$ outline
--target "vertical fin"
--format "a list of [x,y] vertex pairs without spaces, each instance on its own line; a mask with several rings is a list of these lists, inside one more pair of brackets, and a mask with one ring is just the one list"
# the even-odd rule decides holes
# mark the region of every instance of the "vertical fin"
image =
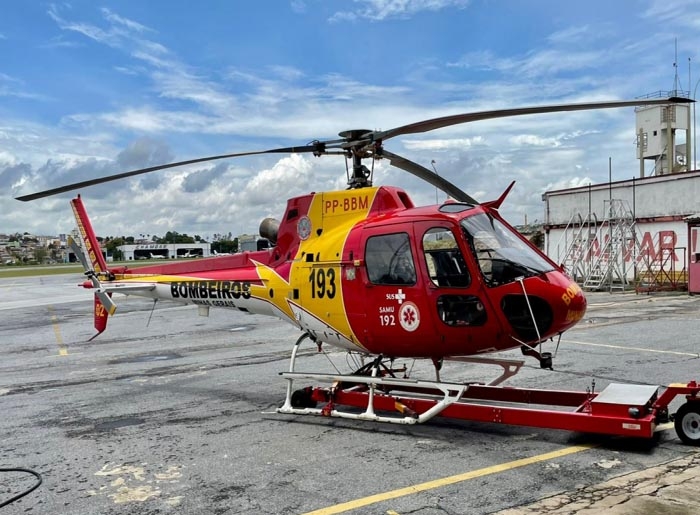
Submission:
[[499,209],[501,205],[515,184],[515,181],[512,181],[510,184],[498,199],[491,201],[482,203],[482,205],[495,209]]
[[94,326],[97,332],[89,341],[93,339],[105,331],[109,315],[113,315],[116,310],[116,306],[111,298],[111,293],[102,290],[98,275],[108,273],[107,265],[80,196],[70,201],[87,255],[86,257],[83,250],[71,237],[68,241],[69,245],[83,265],[86,275],[96,290],[94,296]]
[[[94,326],[97,331],[98,332],[87,341],[91,341],[105,331],[107,326],[108,316],[110,314],[100,300],[100,297],[97,292],[94,296]],[[111,294],[105,294],[110,297],[111,297]]]
[[84,242],[88,257],[92,265],[92,269],[99,274],[108,271],[106,262],[83,204],[79,194],[75,199],[71,200],[71,206],[73,210],[79,230]]

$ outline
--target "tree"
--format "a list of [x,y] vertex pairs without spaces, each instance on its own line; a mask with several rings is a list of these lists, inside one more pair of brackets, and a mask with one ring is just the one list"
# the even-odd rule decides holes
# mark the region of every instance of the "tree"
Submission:
[[155,235],[153,240],[157,243],[169,244],[180,243],[195,243],[195,239],[191,237],[186,234],[181,234],[176,231],[168,231],[163,238],[159,238]]
[[46,248],[42,247],[38,247],[34,249],[34,257],[36,261],[40,264],[41,264],[46,260],[48,253]]
[[223,253],[236,253],[238,250],[238,237],[232,240],[228,239],[220,239],[215,241],[211,244],[211,248],[212,252]]
[[117,248],[125,243],[124,238],[119,237],[109,239],[105,244],[104,247],[108,254],[111,254],[116,259],[116,255],[118,252],[121,256],[121,252]]

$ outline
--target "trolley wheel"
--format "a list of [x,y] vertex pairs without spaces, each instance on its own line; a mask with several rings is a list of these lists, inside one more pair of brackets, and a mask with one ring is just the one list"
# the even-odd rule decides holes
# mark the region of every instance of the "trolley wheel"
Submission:
[[311,388],[305,388],[297,390],[292,393],[291,400],[292,407],[297,408],[315,408],[317,404],[311,397]]
[[676,433],[682,442],[687,445],[700,446],[700,402],[687,402],[680,407],[676,413],[674,419],[674,425]]

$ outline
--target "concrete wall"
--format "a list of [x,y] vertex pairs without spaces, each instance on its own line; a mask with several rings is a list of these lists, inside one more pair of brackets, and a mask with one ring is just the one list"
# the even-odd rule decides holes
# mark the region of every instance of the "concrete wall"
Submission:
[[[669,221],[667,222],[637,222],[634,227],[639,249],[636,254],[637,265],[641,266],[657,257],[663,257],[670,255],[673,260],[673,266],[669,262],[666,266],[673,267],[677,272],[686,268],[689,257],[688,240],[688,227],[684,221]],[[567,232],[564,228],[550,229],[545,235],[545,253],[557,263],[563,263],[567,246],[573,237],[571,229]],[[607,234],[603,231],[594,241],[591,250],[593,256],[599,256]],[[633,279],[634,269],[633,253],[631,252],[624,257],[629,279]]]
[[672,216],[683,217],[700,212],[700,171],[614,182],[610,185],[604,184],[547,192],[542,196],[545,203],[545,226],[567,225],[574,215],[579,214],[585,216],[590,212],[596,214],[599,220],[604,220],[610,197],[626,201],[637,220]]

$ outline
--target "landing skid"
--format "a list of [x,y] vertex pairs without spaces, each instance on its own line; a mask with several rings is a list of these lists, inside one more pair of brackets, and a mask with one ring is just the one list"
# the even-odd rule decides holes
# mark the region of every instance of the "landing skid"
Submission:
[[[293,415],[312,415],[408,425],[424,423],[437,416],[463,420],[514,425],[643,438],[652,438],[658,425],[674,419],[676,431],[683,442],[690,445],[700,446],[700,385],[694,382],[663,387],[645,385],[611,384],[599,393],[588,390],[584,392],[517,388],[496,386],[520,370],[523,362],[476,357],[459,358],[454,361],[500,365],[504,372],[488,384],[429,381],[396,376],[406,372],[405,368],[393,369],[380,358],[362,369],[366,374],[330,374],[295,372],[296,355],[303,336],[295,344],[289,371],[280,374],[288,383],[284,405],[277,409],[278,413]],[[684,395],[687,401],[674,416],[669,417],[668,406],[677,395]],[[294,390],[293,384],[301,379],[331,385],[310,387]]]

